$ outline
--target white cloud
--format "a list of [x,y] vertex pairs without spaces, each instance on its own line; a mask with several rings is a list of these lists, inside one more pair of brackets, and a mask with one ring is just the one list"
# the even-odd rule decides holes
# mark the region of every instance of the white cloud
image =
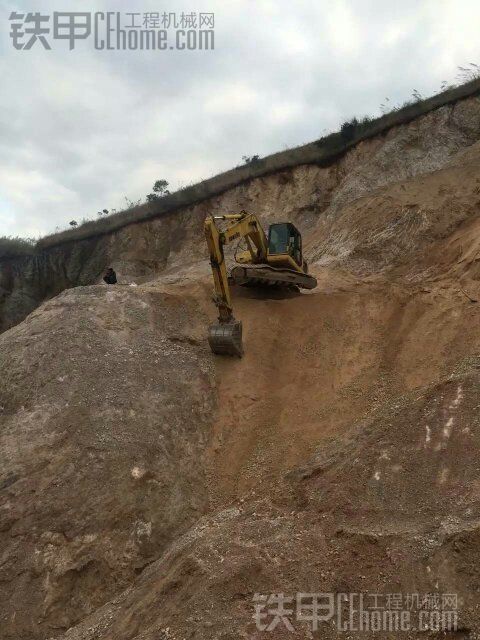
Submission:
[[354,7],[354,3],[343,0],[338,0],[330,5],[329,10],[326,15],[327,19],[326,21],[328,32],[328,37],[332,47],[336,55],[349,55],[353,56],[357,55],[360,50],[365,32],[362,32]]
[[[147,194],[156,178],[166,178],[173,188],[201,179],[240,163],[243,155],[265,154],[313,140],[352,116],[379,113],[379,106],[387,96],[393,104],[406,100],[414,88],[426,95],[439,90],[442,80],[454,80],[458,65],[479,61],[477,39],[480,5],[470,0],[405,0],[400,4],[391,0],[335,0],[312,1],[260,0],[254,3],[243,0],[190,0],[187,10],[216,12],[216,51],[95,51],[88,40],[70,52],[66,43],[55,42],[52,51],[44,51],[37,45],[29,51],[16,51],[11,45],[7,28],[0,30],[0,71],[2,82],[0,101],[0,233],[38,234],[66,225],[73,218],[94,217],[99,209],[122,206],[124,195],[134,200]],[[155,0],[122,0],[114,9],[125,12],[159,11]],[[40,10],[30,0],[20,0],[0,7],[0,24],[7,25],[10,10]],[[41,11],[48,14],[59,8],[55,0],[44,0]],[[168,11],[186,11],[183,0],[169,0]],[[68,11],[86,10],[83,0],[69,0]],[[107,0],[93,0],[88,10],[106,10]]]
[[243,111],[252,111],[259,101],[259,97],[255,91],[245,83],[232,83],[219,88],[219,92],[213,92],[212,96],[206,98],[205,107],[206,112],[214,114],[218,113],[225,114],[226,112],[233,113],[237,113]]

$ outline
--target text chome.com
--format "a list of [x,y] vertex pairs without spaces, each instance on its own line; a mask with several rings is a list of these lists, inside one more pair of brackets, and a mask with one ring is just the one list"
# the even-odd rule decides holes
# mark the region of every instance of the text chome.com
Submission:
[[68,41],[70,50],[74,50],[78,41],[89,39],[96,50],[103,51],[126,50],[188,50],[214,50],[215,13],[197,12],[56,12],[49,14],[34,12],[21,12],[13,11],[10,15],[10,37],[14,48],[18,50],[30,50],[35,46],[48,50],[52,50],[52,42],[59,40]]
[[263,594],[255,593],[253,597],[254,608],[253,619],[259,631],[270,632],[281,627],[293,633],[302,625],[306,625],[313,631],[318,630],[321,624],[328,623],[332,624],[341,632],[437,631],[448,632],[458,630],[458,596],[453,593],[404,594],[400,593],[384,594],[362,593],[309,593],[299,592],[294,595],[279,593]]

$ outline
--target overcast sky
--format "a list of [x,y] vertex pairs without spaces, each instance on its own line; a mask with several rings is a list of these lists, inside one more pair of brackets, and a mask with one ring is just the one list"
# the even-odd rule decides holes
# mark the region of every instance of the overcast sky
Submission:
[[[98,209],[124,208],[125,196],[132,200],[145,197],[158,177],[168,180],[172,189],[209,177],[240,163],[243,155],[263,155],[314,140],[353,116],[378,115],[386,96],[392,105],[408,99],[415,88],[426,96],[439,91],[442,81],[455,82],[458,66],[480,62],[480,3],[476,0],[301,0],[189,0],[100,2],[95,0],[0,1],[0,235],[38,236],[66,226],[71,219],[95,218]],[[157,12],[182,13],[214,12],[215,49],[211,51],[192,50],[108,51],[95,49],[93,37],[77,42],[71,52],[68,41],[46,36],[52,50],[46,50],[38,39],[29,50],[15,50],[10,37],[10,12],[40,11],[53,17],[53,11],[121,11],[123,27],[131,13]],[[175,37],[172,25],[168,31],[169,43]]]

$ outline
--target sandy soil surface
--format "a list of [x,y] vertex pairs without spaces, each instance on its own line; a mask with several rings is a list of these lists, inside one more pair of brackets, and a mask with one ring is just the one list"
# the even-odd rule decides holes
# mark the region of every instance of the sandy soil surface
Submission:
[[[239,289],[234,292],[235,315],[244,322],[245,354],[243,360],[215,358],[208,350],[204,330],[215,314],[207,265],[196,254],[190,264],[138,286],[74,288],[44,304],[20,324],[0,336],[0,602],[0,637],[11,640],[156,640],[266,638],[476,638],[480,630],[480,421],[480,146],[459,152],[445,168],[372,189],[328,215],[305,224],[305,241],[320,286],[312,292],[284,297]],[[424,594],[456,594],[459,625],[450,635],[433,628],[373,634],[340,629],[336,617],[315,628],[306,620],[281,621],[271,632],[261,631],[253,619],[255,594],[303,593]]]

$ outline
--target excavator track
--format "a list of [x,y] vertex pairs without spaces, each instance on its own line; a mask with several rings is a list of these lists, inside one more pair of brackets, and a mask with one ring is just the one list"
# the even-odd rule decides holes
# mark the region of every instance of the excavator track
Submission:
[[317,285],[317,281],[313,276],[288,269],[279,269],[266,265],[245,265],[233,267],[230,273],[231,283],[243,286],[255,285],[276,286],[294,286],[306,289],[314,289]]

